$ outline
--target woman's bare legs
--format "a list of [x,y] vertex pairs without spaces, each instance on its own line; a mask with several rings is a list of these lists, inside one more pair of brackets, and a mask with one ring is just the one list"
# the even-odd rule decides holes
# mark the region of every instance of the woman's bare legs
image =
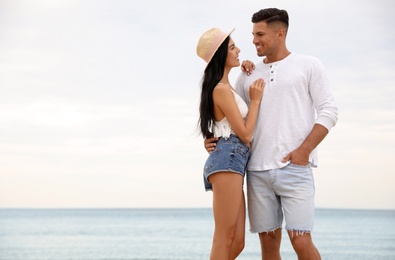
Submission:
[[236,230],[236,234],[231,247],[230,258],[228,259],[236,259],[237,256],[241,253],[244,248],[245,244],[245,229],[246,209],[244,193],[245,192],[242,192],[243,197],[239,211],[239,214],[237,222]]
[[[240,174],[225,172],[227,173],[221,172],[210,175],[209,179],[213,187],[213,209],[215,226],[212,249],[210,259],[221,260],[229,260],[232,253],[232,257],[239,255],[244,246],[245,211],[244,193],[242,188],[243,178]],[[243,241],[242,245],[236,243]]]

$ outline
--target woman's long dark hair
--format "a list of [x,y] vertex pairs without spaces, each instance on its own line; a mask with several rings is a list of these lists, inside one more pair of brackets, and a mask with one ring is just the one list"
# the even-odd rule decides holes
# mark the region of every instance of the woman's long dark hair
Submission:
[[202,81],[202,87],[200,105],[199,111],[200,113],[199,123],[201,132],[204,138],[212,137],[211,136],[212,127],[215,121],[214,112],[214,107],[212,94],[215,87],[220,81],[224,74],[226,60],[228,52],[228,46],[230,38],[229,35],[220,46],[207,66],[204,72],[204,75]]

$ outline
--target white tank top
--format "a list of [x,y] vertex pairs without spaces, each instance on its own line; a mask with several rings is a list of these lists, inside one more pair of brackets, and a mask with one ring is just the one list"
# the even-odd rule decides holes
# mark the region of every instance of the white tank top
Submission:
[[[215,121],[214,125],[213,126],[213,132],[215,137],[219,137],[228,138],[231,134],[235,134],[235,133],[231,127],[226,117],[223,118],[223,119],[219,121]],[[241,115],[243,119],[245,119],[248,113],[248,107],[244,100],[232,89],[231,90],[232,92],[239,109]]]

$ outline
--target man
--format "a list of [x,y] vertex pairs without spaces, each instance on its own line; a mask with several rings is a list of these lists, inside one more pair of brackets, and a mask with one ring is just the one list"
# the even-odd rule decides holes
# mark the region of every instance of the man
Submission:
[[[314,219],[314,181],[311,167],[317,167],[317,147],[337,121],[337,109],[332,92],[329,86],[325,71],[320,61],[314,57],[304,56],[292,53],[286,48],[286,39],[289,22],[287,11],[274,8],[261,9],[252,16],[253,28],[253,43],[256,47],[257,55],[264,58],[258,62],[253,72],[243,73],[239,76],[235,86],[237,92],[249,104],[248,88],[256,78],[265,78],[266,84],[252,143],[252,149],[247,171],[247,188],[250,231],[259,234],[263,259],[281,259],[280,248],[283,218],[285,218],[287,232],[293,247],[299,259],[321,259],[320,255],[313,242],[311,235]],[[206,149],[211,152],[215,146],[214,139],[206,139],[205,144]],[[247,64],[243,62],[243,67],[247,68]]]

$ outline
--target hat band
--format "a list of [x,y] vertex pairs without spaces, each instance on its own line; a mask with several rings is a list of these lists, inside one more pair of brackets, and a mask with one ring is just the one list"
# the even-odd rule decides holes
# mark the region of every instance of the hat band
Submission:
[[226,35],[225,33],[221,32],[221,33],[217,35],[217,36],[211,45],[210,49],[207,52],[204,59],[208,63],[216,51],[219,47],[220,44]]

